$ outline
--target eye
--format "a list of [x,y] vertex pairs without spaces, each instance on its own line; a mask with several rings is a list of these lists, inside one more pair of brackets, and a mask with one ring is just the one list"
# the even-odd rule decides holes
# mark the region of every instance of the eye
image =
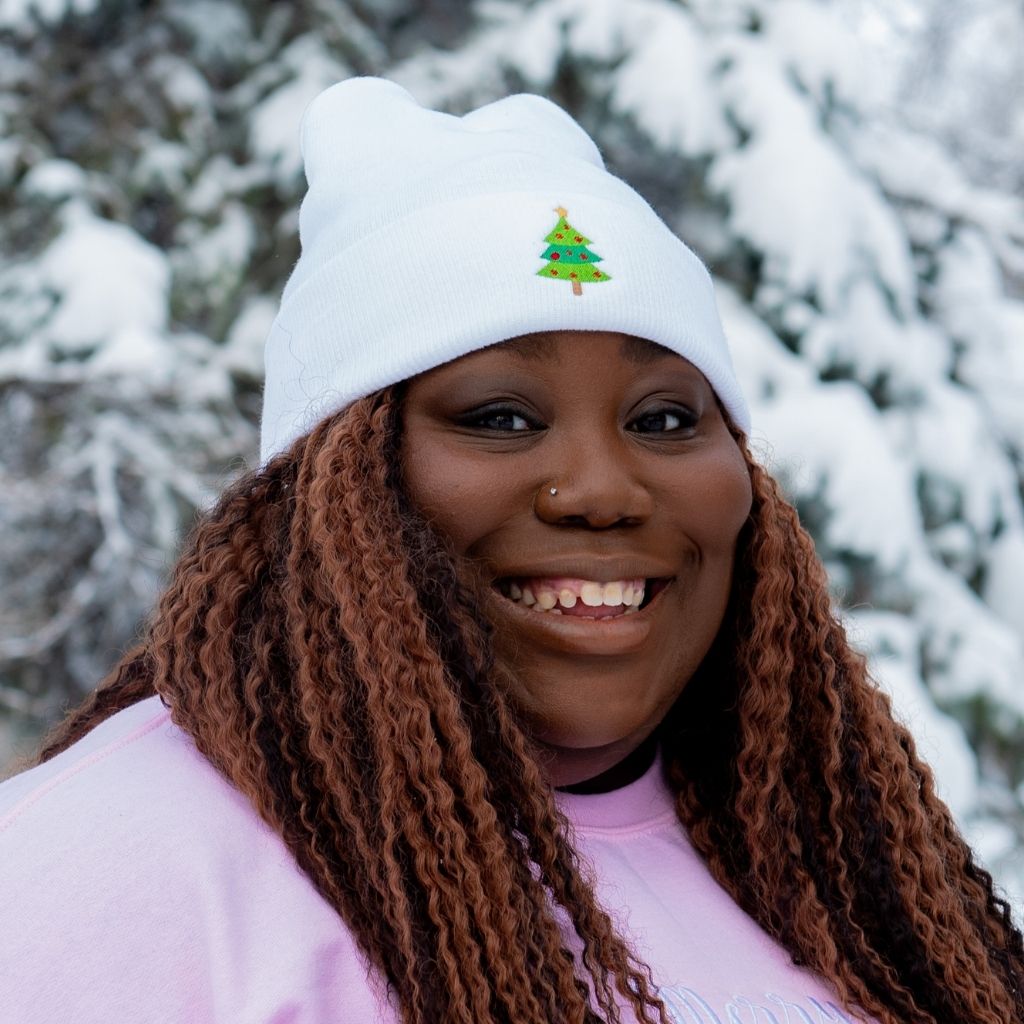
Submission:
[[679,431],[692,429],[697,423],[699,418],[691,410],[674,406],[650,410],[640,415],[630,422],[628,429],[638,433],[671,433]]
[[523,432],[538,429],[538,425],[517,409],[505,406],[493,406],[471,412],[459,418],[460,424],[473,428],[497,432]]

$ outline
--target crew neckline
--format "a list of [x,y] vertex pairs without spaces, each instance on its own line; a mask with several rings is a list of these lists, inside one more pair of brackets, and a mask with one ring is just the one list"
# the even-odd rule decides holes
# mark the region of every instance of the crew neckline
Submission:
[[629,831],[640,830],[675,820],[674,798],[664,777],[662,757],[659,753],[644,774],[625,786],[602,793],[584,794],[555,791],[556,802],[577,831]]

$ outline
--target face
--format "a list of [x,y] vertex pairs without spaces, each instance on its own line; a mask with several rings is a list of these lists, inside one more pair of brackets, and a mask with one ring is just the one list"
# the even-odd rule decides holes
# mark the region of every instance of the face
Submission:
[[403,408],[402,466],[409,497],[484,581],[485,614],[495,626],[497,655],[510,669],[514,699],[548,758],[547,774],[556,786],[578,783],[612,768],[651,734],[693,675],[719,630],[729,594],[737,537],[752,505],[748,471],[706,379],[692,364],[662,348],[625,335],[594,332],[553,332],[495,345],[410,380]]

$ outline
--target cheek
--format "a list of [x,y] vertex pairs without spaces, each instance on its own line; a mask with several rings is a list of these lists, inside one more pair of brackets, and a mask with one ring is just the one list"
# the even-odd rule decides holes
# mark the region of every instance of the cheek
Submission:
[[404,488],[411,502],[427,519],[436,530],[447,538],[458,554],[471,554],[475,544],[499,527],[519,501],[511,481],[495,477],[492,466],[485,464],[485,460],[462,451],[457,453],[429,438],[405,444],[402,450],[402,471]]
[[753,503],[752,484],[748,468],[739,450],[731,461],[731,471],[724,474],[719,485],[719,508],[723,510],[720,527],[723,541],[734,556],[739,534],[750,515]]
[[744,457],[730,436],[727,442],[690,467],[694,472],[677,491],[678,513],[675,525],[678,535],[684,539],[684,558],[690,558],[692,576],[683,575],[683,584],[673,594],[678,616],[676,630],[666,643],[667,660],[673,661],[672,669],[686,678],[695,670],[719,632],[731,592],[739,535],[750,514],[752,503],[752,484]]
[[462,529],[465,525],[465,518],[460,511],[472,508],[477,489],[465,473],[446,475],[444,460],[430,459],[413,453],[406,463],[404,482],[408,496],[417,509],[453,541],[461,551],[462,545]]
[[752,485],[746,463],[740,450],[729,436],[728,444],[719,446],[704,459],[690,466],[687,479],[679,482],[674,497],[678,515],[678,527],[681,535],[689,538],[699,551],[702,560],[720,564],[724,558],[731,567],[739,535],[750,514],[752,503]]

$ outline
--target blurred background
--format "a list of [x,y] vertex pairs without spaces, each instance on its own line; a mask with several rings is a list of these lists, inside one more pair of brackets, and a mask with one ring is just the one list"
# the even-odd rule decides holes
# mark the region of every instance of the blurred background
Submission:
[[850,632],[918,739],[959,822],[1020,911],[1024,901],[1024,5],[1014,0],[303,0],[0,0],[0,771],[31,750],[39,732],[95,685],[137,633],[184,533],[213,494],[255,461],[263,342],[296,251],[297,208],[303,189],[296,131],[304,106],[321,88],[353,74],[387,74],[425,103],[458,113],[516,90],[542,92],[567,107],[597,140],[611,168],[634,184],[712,268],[739,372],[753,407],[755,446],[794,499],[826,562]]

